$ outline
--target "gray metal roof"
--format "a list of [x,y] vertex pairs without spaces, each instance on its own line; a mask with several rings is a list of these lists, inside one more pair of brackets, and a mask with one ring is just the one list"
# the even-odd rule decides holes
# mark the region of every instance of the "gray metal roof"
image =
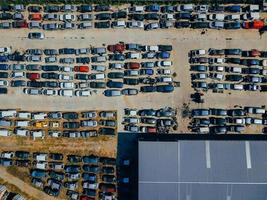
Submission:
[[139,200],[219,200],[267,200],[267,141],[207,141],[181,140],[177,142],[165,142],[139,141]]

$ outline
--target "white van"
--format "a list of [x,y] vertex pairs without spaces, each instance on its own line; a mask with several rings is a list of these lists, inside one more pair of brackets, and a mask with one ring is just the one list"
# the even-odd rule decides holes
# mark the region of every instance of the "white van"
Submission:
[[101,72],[104,72],[106,70],[106,66],[100,65],[93,65],[92,67],[92,71],[93,70]]
[[5,111],[0,111],[0,118],[9,117],[15,117],[17,112],[16,110],[3,110]]
[[31,113],[29,112],[18,112],[17,117],[20,118],[30,119],[31,117]]
[[29,125],[29,121],[16,121],[15,124],[17,127],[28,127]]
[[58,93],[60,96],[65,96],[70,97],[74,96],[74,91],[71,89],[61,89],[63,90],[59,90]]
[[199,127],[198,133],[199,132],[201,134],[205,134],[209,133],[209,127]]
[[153,46],[151,45],[152,46],[146,45],[145,48],[146,51],[151,51],[158,52],[159,51],[159,47],[156,45]]
[[29,136],[29,130],[23,129],[17,129],[16,128],[15,133],[17,136],[21,136],[25,137]]
[[96,74],[91,74],[90,77],[90,79],[95,80],[101,80],[105,79],[105,74],[103,73],[94,73]]
[[47,114],[45,113],[39,112],[41,113],[32,113],[32,119],[37,120],[42,120],[46,118],[47,116]]
[[231,89],[236,90],[244,90],[244,86],[240,84],[233,84],[233,88]]
[[15,153],[13,152],[3,152],[1,155],[2,158],[6,158],[10,159],[14,157]]
[[35,169],[40,169],[45,170],[47,168],[48,164],[47,162],[37,162],[35,167],[37,168]]
[[161,67],[171,67],[172,65],[172,61],[156,61],[156,66]]
[[44,136],[44,132],[42,131],[31,131],[31,135],[34,139],[37,138],[42,138],[43,140]]
[[38,161],[47,161],[47,154],[43,153],[39,153],[37,154],[36,154],[34,159]]
[[6,137],[11,135],[11,131],[10,131],[6,129],[0,129],[0,136],[2,136]]

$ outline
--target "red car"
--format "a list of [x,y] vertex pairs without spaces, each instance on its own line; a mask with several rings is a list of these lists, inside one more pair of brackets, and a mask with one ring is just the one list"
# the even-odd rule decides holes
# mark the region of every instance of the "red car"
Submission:
[[29,16],[29,20],[38,21],[42,20],[42,15],[39,13],[33,13],[35,14],[30,14]]
[[112,193],[116,192],[116,186],[114,184],[100,183],[99,186],[100,191],[105,192],[112,192]]
[[91,198],[84,195],[82,195],[81,197],[80,195],[80,200],[94,200],[96,198]]
[[89,66],[75,66],[74,69],[75,72],[89,72]]
[[125,51],[125,45],[122,43],[117,43],[119,44],[112,45],[108,45],[107,48],[109,51],[114,52],[118,52],[123,53],[121,52]]
[[38,73],[28,73],[27,72],[26,77],[31,80],[35,80],[40,79],[40,74]]
[[255,57],[259,56],[260,57],[261,56],[261,52],[255,49],[253,49],[250,51],[250,55],[253,57]]
[[20,21],[13,21],[12,23],[12,27],[15,28],[28,28],[28,25],[26,21],[24,20]]
[[243,28],[248,29],[260,29],[264,27],[264,22],[260,20],[255,20],[253,21],[247,21],[243,23]]
[[140,63],[134,62],[127,62],[129,63],[125,63],[125,69],[139,69],[140,67]]

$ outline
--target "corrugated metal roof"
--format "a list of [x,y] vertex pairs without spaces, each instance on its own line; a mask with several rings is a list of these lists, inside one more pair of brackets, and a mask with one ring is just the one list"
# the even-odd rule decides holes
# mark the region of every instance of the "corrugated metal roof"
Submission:
[[177,142],[163,142],[139,141],[139,200],[198,200],[202,199],[209,200],[267,200],[267,141],[206,141],[182,140]]

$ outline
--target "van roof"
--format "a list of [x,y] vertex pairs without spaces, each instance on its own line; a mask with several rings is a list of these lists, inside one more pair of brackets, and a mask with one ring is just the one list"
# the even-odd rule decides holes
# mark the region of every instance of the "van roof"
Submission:
[[10,134],[10,132],[6,129],[0,129],[0,136],[9,136]]

